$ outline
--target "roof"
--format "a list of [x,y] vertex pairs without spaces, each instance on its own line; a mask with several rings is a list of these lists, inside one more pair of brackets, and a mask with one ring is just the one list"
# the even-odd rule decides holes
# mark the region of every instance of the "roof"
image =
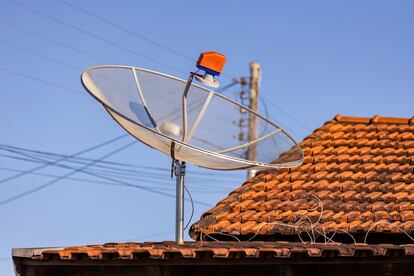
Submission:
[[414,118],[394,118],[375,116],[371,118],[349,117],[339,115],[327,122],[303,140],[300,144],[304,152],[304,164],[296,168],[262,171],[231,193],[213,208],[204,213],[199,221],[192,226],[190,233],[195,240],[207,233],[223,239],[228,233],[241,238],[257,240],[280,239],[280,237],[293,237],[315,241],[315,231],[320,237],[329,233],[339,233],[350,234],[359,241],[364,241],[366,234],[391,233],[412,233],[414,228]]
[[175,260],[214,259],[215,263],[222,259],[269,259],[274,263],[276,259],[297,258],[308,258],[353,257],[395,257],[408,256],[412,258],[414,255],[414,244],[400,245],[383,245],[315,243],[311,244],[303,243],[281,242],[187,242],[182,245],[178,245],[174,242],[156,242],[136,243],[130,242],[128,243],[111,243],[100,245],[77,246],[60,248],[41,248],[13,249],[13,257],[40,261],[48,264],[52,261],[64,261],[64,263],[92,260],[99,261],[117,261],[115,260],[146,262],[152,260],[159,262],[159,260]]

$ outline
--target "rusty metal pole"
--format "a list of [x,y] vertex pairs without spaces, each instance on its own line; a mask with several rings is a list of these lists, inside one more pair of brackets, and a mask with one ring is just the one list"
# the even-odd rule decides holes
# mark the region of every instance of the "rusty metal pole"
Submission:
[[[249,97],[250,101],[249,104],[249,108],[258,114],[258,108],[259,86],[261,74],[261,68],[258,62],[250,62],[250,82]],[[252,141],[257,139],[257,117],[253,114],[249,113],[248,138],[248,142]],[[246,156],[248,160],[256,160],[257,150],[256,144],[251,144],[253,145],[248,146],[247,152],[247,156]],[[247,173],[247,179],[253,178],[256,173],[256,170],[250,169]]]

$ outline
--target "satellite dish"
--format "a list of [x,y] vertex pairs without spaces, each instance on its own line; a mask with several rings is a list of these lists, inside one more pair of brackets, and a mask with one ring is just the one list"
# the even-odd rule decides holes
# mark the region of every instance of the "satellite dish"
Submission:
[[[214,77],[219,75],[224,65],[223,55],[212,52],[201,54],[197,66],[205,74],[190,73],[188,81],[154,71],[130,66],[98,66],[87,69],[82,75],[81,79],[84,87],[104,108],[118,124],[134,137],[149,146],[170,156],[173,160],[175,174],[177,178],[177,221],[176,238],[178,243],[182,243],[183,207],[183,193],[185,162],[211,169],[222,170],[277,168],[287,168],[300,165],[303,161],[303,152],[297,143],[282,129],[272,122],[242,105],[220,94],[202,86],[192,83],[194,78],[214,87],[219,85]],[[237,135],[244,126],[239,124],[241,112],[248,113],[250,122],[254,122],[255,127],[248,140],[238,139]]]

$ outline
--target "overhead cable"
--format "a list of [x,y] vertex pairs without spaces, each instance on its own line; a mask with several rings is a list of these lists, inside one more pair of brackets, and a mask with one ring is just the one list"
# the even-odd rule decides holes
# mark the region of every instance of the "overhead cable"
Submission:
[[300,120],[296,118],[291,114],[290,113],[279,106],[270,101],[268,98],[262,96],[262,98],[274,108],[278,110],[282,113],[284,114],[299,125],[304,129],[310,132],[314,131],[311,129],[301,121]]
[[[129,177],[121,175],[114,175],[97,172],[86,168],[85,172],[94,175],[98,174],[102,176],[112,176],[119,180],[120,178],[124,179],[144,182],[146,184],[151,184],[151,187],[156,188],[154,185],[161,185],[164,190],[171,188],[171,190],[175,190],[171,186],[170,178],[166,177],[163,181],[159,176],[155,176],[150,173],[142,173],[142,176]],[[191,182],[192,183],[188,185],[195,187],[194,192],[217,193],[225,193],[229,191],[222,185],[217,185],[210,183],[207,185],[203,185],[200,183],[200,179],[196,179],[190,178]],[[66,178],[69,180],[85,182],[89,182],[98,184],[111,185],[121,185],[117,182],[93,180],[77,178]],[[34,160],[29,157],[26,158],[14,156],[8,156],[0,153],[0,157],[12,158],[13,159],[32,162],[44,164],[49,163],[46,161],[42,162],[38,160]],[[39,173],[33,172],[29,175],[34,175],[55,178],[60,177],[52,174]],[[16,172],[23,172],[27,170],[12,169],[12,168],[0,167],[0,170]],[[75,170],[78,168],[76,167],[64,165],[65,166],[59,165],[58,167],[71,170]]]
[[61,0],[62,3],[80,12],[96,19],[106,24],[115,28],[131,35],[139,39],[147,42],[151,44],[167,51],[173,54],[193,63],[196,61],[192,58],[187,56],[179,52],[174,49],[164,45],[154,40],[144,36],[138,33],[119,24],[109,20],[108,19],[96,14],[77,5],[76,5],[72,2]]
[[112,64],[112,62],[108,60],[91,53],[79,48],[70,45],[49,37],[45,35],[22,27],[12,23],[4,20],[5,19],[0,19],[0,24],[3,24],[8,26],[23,33],[31,35],[48,42],[58,45],[62,47],[70,50],[84,55],[85,56],[93,58],[97,60],[99,60],[108,64]]
[[81,28],[74,25],[70,23],[64,21],[56,17],[54,17],[46,13],[24,4],[18,1],[13,0],[9,0],[9,2],[19,7],[39,16],[46,18],[54,22],[58,23],[83,34],[94,38],[95,39],[112,46],[134,55],[158,65],[174,70],[181,73],[186,73],[186,72],[178,68],[157,60],[149,57],[135,50],[122,45],[118,43]]
[[[81,168],[74,170],[59,177],[45,183],[37,187],[16,195],[0,201],[0,206],[1,206],[14,201],[21,198],[37,192],[60,181],[77,173],[78,172],[83,170],[94,164],[94,162],[90,162],[90,163],[86,165]],[[99,158],[103,160],[107,158],[135,144],[135,142],[131,142],[106,154]]]
[[[63,157],[49,164],[42,165],[31,169],[24,172],[19,173],[12,176],[1,179],[0,180],[0,184],[10,181],[25,175],[29,173],[35,172],[42,169],[54,164],[58,164],[58,163],[67,159],[71,157],[75,157],[97,149],[106,146],[128,136],[127,134],[123,134],[114,138],[112,138],[102,143],[93,146],[83,150],[77,152],[69,156],[65,157]],[[93,164],[96,162],[92,163]]]
[[[78,182],[97,184],[112,186],[123,186],[118,183],[114,182],[96,180],[92,179],[88,179],[76,177],[68,177],[65,179]],[[169,181],[158,181],[149,179],[145,179],[145,184],[151,184],[152,188],[165,190],[174,191],[174,187],[171,186]],[[197,188],[192,191],[198,193],[206,193],[221,194],[226,191],[217,191],[208,187],[206,187],[210,189],[204,190],[200,189],[195,186]],[[61,177],[55,174],[39,173],[34,172],[29,174],[42,177],[55,178]],[[12,168],[2,167],[0,165],[0,170],[14,172],[23,172],[24,170]],[[160,186],[153,186],[158,185]],[[192,184],[189,185],[192,186]]]
[[51,86],[68,91],[78,93],[83,94],[85,93],[79,90],[64,86],[57,83],[42,79],[35,77],[13,70],[4,68],[0,68],[0,71],[17,76],[23,78],[27,79],[44,84]]
[[12,48],[22,51],[41,58],[45,59],[64,66],[77,71],[82,71],[82,68],[76,65],[71,64],[56,58],[34,51],[25,47],[9,41],[2,39],[0,39],[0,43],[4,45],[6,45]]

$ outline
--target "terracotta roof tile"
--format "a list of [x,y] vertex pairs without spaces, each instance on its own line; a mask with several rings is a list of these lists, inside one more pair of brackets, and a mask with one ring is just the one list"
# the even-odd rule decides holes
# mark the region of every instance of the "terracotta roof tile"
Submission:
[[[375,222],[384,221],[391,223],[372,228],[370,232],[379,233],[383,231],[401,233],[401,229],[412,233],[414,225],[414,119],[381,117],[377,115],[371,118],[348,117],[339,115],[313,132],[301,143],[305,156],[303,165],[297,168],[278,170],[269,170],[258,173],[256,177],[247,182],[224,199],[214,208],[208,211],[190,230],[192,237],[197,238],[206,230],[203,226],[208,225],[208,230],[215,229],[228,233],[237,233],[241,235],[254,235],[262,223],[274,223],[261,227],[258,239],[281,234],[289,234],[305,233],[305,227],[283,227],[277,223],[297,224],[306,220],[316,219],[319,226],[334,232],[340,230],[354,232],[366,232]],[[308,203],[315,195],[323,204],[323,214],[321,207],[311,210]],[[202,223],[208,219],[210,223]]]

